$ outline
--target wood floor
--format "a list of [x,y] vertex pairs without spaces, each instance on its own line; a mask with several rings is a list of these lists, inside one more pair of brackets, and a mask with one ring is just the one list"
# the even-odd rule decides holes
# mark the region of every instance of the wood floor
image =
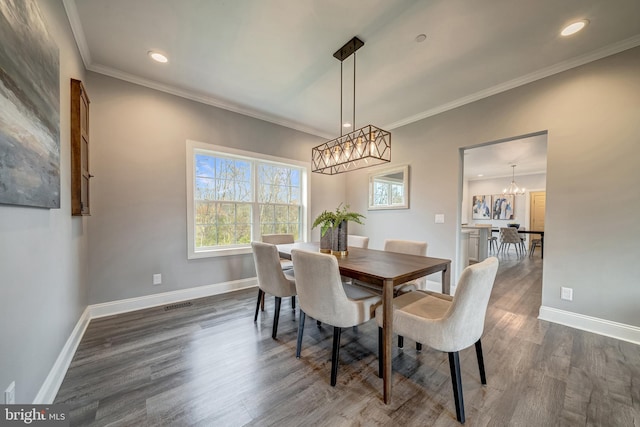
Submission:
[[[447,355],[425,348],[419,353],[407,338],[403,349],[394,349],[393,402],[386,406],[382,401],[382,380],[377,377],[377,329],[374,321],[343,333],[337,386],[329,386],[332,330],[307,321],[301,359],[295,358],[298,311],[292,311],[288,299],[283,304],[277,341],[271,338],[273,297],[267,299],[266,311],[253,323],[256,289],[191,301],[193,305],[166,311],[162,307],[91,321],[55,401],[71,407],[71,425],[112,426],[272,426],[457,426]],[[461,352],[462,377],[467,426],[640,426],[640,346],[537,320],[541,297],[541,261],[539,257],[519,259],[512,253],[503,257],[489,306],[483,342],[488,385],[481,386],[473,347]]]

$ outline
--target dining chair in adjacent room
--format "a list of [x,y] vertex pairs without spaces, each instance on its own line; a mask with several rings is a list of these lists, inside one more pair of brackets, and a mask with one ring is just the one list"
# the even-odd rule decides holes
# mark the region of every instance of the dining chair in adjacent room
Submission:
[[522,242],[516,228],[510,227],[501,227],[500,230],[500,246],[498,252],[506,250],[508,252],[511,244],[515,245],[516,253],[520,255],[521,248],[521,244]]
[[300,359],[305,319],[307,315],[325,324],[333,326],[333,344],[330,386],[335,386],[337,378],[340,343],[342,328],[347,328],[359,325],[368,321],[374,316],[376,306],[381,303],[381,296],[362,288],[342,283],[338,263],[335,256],[319,253],[303,251],[293,249],[292,257],[296,274],[296,285],[300,308],[300,313],[296,351],[296,357]]
[[254,319],[254,323],[257,321],[258,313],[265,294],[275,295],[275,309],[272,334],[272,338],[276,339],[282,297],[290,297],[295,298],[296,292],[295,280],[293,276],[282,270],[279,260],[278,251],[275,245],[261,242],[255,241],[251,243],[256,270],[258,283],[258,297]]
[[[393,299],[393,328],[394,332],[448,354],[457,419],[461,424],[465,421],[459,352],[475,344],[481,383],[486,386],[486,379],[481,342],[484,326],[486,312],[499,264],[497,257],[489,257],[483,261],[465,268],[460,277],[454,296],[425,291],[415,291],[402,295]],[[382,341],[383,337],[382,322],[382,307],[377,307],[376,318],[379,328],[379,376],[382,376]]]
[[368,249],[369,241],[369,237],[362,236],[356,235],[348,235],[348,246],[366,249]]
[[532,257],[535,251],[536,246],[537,247],[541,247],[542,242],[541,238],[532,238],[530,244],[529,252],[529,256]]

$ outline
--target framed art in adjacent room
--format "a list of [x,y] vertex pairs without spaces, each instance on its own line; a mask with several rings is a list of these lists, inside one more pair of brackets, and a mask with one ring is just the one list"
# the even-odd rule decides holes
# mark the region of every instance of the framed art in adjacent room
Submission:
[[492,196],[492,219],[497,220],[512,220],[514,217],[514,195],[507,195],[499,194]]
[[46,29],[46,25],[35,0],[4,2],[0,12],[0,108],[0,204],[53,208],[60,208],[60,99],[59,54],[57,45]]
[[492,210],[491,197],[490,195],[477,195],[473,196],[472,205],[472,219],[477,220],[488,220],[492,218],[491,215]]

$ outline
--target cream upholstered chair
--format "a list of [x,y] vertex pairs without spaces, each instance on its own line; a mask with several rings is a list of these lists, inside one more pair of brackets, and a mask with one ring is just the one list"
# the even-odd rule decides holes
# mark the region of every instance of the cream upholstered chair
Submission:
[[[292,244],[295,242],[293,234],[263,234],[262,237],[262,242],[271,244],[275,245],[284,244]],[[282,269],[285,270],[293,268],[293,265],[291,260],[280,258],[280,261]]]
[[498,252],[506,250],[508,251],[511,244],[515,245],[516,252],[519,256],[522,248],[522,242],[516,228],[512,227],[501,227],[500,230],[500,246]]
[[362,236],[356,235],[348,235],[348,246],[350,246],[360,248],[367,249],[369,244],[369,237]]
[[[498,268],[498,258],[490,257],[481,262],[465,268],[460,277],[454,297],[427,291],[417,291],[404,294],[393,300],[393,328],[395,332],[440,351],[448,352],[457,418],[463,424],[465,420],[459,357],[459,351],[475,344],[481,380],[481,384],[486,384],[486,380],[481,343],[481,337],[483,333],[486,311]],[[376,312],[379,329],[379,376],[382,371],[382,307],[378,307]]]
[[296,357],[300,358],[304,326],[307,314],[318,321],[334,327],[331,376],[331,386],[335,386],[337,377],[341,330],[345,328],[359,325],[371,319],[375,312],[375,308],[381,301],[381,297],[362,288],[342,284],[337,260],[334,256],[325,254],[298,250],[293,249],[292,257],[296,274],[296,285],[300,307],[300,315],[296,353]]
[[[387,239],[385,240],[384,251],[415,255],[426,256],[428,246],[427,242],[406,240]],[[406,283],[398,287],[394,291],[397,295],[415,290],[426,290],[426,278],[421,278]]]
[[289,297],[295,298],[296,293],[295,280],[291,275],[287,274],[281,269],[279,260],[278,251],[275,245],[261,242],[254,242],[250,245],[252,245],[253,254],[257,275],[259,289],[254,321],[256,322],[260,306],[266,293],[270,294],[275,296],[275,309],[272,334],[272,338],[276,339],[282,297]]
[[[284,244],[292,244],[295,242],[293,234],[265,234],[261,236],[263,242],[275,245]],[[293,275],[293,265],[292,261],[288,259],[280,258],[280,262],[282,270],[286,270],[289,275]],[[292,309],[295,309],[295,296],[292,296],[291,301],[291,305]],[[264,294],[263,299],[261,303],[262,310],[264,310]]]

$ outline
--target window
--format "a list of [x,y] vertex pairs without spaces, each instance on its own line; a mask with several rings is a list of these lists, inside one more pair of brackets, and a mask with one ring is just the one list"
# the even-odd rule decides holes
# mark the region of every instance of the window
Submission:
[[249,253],[251,240],[260,240],[261,234],[284,233],[293,234],[296,240],[306,240],[307,195],[306,185],[308,165],[298,162],[191,141],[187,141],[187,185],[189,258]]

